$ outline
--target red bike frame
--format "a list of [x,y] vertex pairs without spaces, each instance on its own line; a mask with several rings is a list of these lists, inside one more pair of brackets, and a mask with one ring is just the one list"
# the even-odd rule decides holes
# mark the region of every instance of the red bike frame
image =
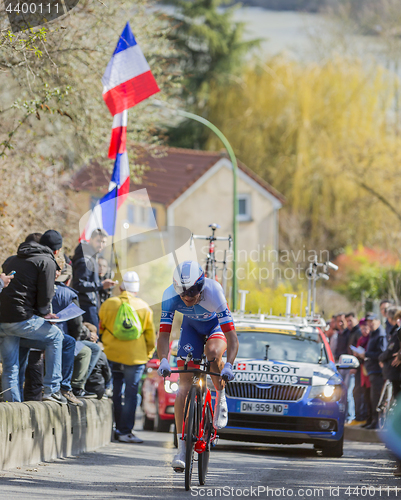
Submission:
[[[203,453],[206,449],[206,442],[204,439],[204,430],[205,416],[208,407],[210,409],[213,431],[209,441],[212,443],[217,439],[217,431],[213,424],[213,417],[214,413],[213,411],[211,393],[208,387],[205,393],[205,398],[203,403],[201,420],[200,424],[199,433],[197,440],[195,444],[195,450],[198,454]],[[203,372],[199,369],[191,370],[187,370],[172,370],[172,372],[179,373],[196,373],[200,374],[202,373],[219,376],[220,374],[208,372]],[[185,433],[185,418],[183,419],[182,434],[182,438],[184,441]],[[195,385],[198,382],[194,382]]]

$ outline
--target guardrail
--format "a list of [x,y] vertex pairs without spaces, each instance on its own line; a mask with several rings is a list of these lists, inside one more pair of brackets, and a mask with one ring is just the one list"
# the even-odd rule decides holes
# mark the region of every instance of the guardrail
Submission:
[[111,400],[84,400],[83,407],[78,407],[49,402],[0,403],[0,470],[52,460],[57,458],[71,456],[94,450],[109,443],[111,439],[113,416]]

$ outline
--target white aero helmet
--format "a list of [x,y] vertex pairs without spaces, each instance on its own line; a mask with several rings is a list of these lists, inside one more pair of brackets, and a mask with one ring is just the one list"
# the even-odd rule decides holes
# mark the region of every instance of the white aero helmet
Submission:
[[173,274],[173,285],[175,290],[178,295],[183,295],[193,297],[200,293],[203,289],[205,284],[205,275],[201,266],[196,261],[185,261],[178,265]]

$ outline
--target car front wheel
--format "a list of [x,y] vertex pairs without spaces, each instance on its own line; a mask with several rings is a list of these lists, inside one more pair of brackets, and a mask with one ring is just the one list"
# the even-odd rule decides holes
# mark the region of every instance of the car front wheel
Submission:
[[164,420],[160,418],[159,413],[159,409],[158,398],[156,398],[155,402],[156,410],[154,422],[154,430],[158,432],[169,432],[172,421],[168,420]]
[[143,421],[143,430],[150,431],[152,431],[154,428],[154,421],[148,418],[146,414],[144,412]]
[[322,456],[325,457],[339,458],[343,456],[343,435],[340,440],[332,444],[329,444],[322,446]]

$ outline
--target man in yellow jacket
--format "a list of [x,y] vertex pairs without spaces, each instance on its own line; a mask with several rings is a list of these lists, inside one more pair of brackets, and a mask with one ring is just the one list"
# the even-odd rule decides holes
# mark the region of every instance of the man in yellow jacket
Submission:
[[[105,353],[110,363],[113,376],[113,392],[114,414],[116,426],[116,431],[119,441],[130,443],[142,443],[143,441],[132,433],[135,422],[135,416],[137,400],[138,385],[147,362],[152,356],[155,346],[155,330],[153,322],[153,314],[147,303],[137,297],[139,290],[139,278],[136,272],[126,272],[123,277],[123,282],[120,286],[121,294],[117,297],[111,297],[104,302],[99,310],[100,330]],[[113,335],[113,330],[118,310],[123,302],[128,302],[138,314],[142,327],[142,334],[137,340],[120,340]],[[125,381],[124,406],[121,402],[123,384]]]

